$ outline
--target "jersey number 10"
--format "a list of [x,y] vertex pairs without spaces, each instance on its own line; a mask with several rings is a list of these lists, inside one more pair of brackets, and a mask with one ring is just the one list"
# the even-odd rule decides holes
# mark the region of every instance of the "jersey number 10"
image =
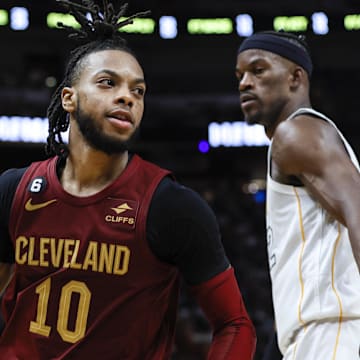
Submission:
[[[91,293],[86,284],[78,281],[70,281],[62,287],[59,305],[57,324],[57,330],[60,336],[65,342],[74,343],[82,339],[85,335],[88,315],[90,305]],[[51,327],[46,324],[47,313],[51,287],[51,278],[48,278],[36,287],[36,293],[39,295],[38,300],[36,320],[30,322],[29,331],[33,333],[48,337],[51,331]],[[70,305],[72,296],[75,293],[79,295],[79,300],[75,325],[75,327],[72,331],[68,327]]]

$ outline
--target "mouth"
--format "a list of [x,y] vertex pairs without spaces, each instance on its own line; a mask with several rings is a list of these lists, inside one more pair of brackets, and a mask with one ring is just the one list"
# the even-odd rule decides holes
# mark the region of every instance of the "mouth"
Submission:
[[107,116],[108,118],[112,118],[116,120],[132,123],[133,123],[131,114],[127,111],[120,109],[116,109],[118,110],[114,110],[108,113]]
[[131,113],[125,110],[119,109],[117,109],[110,112],[106,115],[108,120],[116,127],[121,128],[128,128],[132,126],[134,122],[132,118]]
[[242,107],[245,106],[246,106],[253,102],[257,100],[256,96],[246,93],[244,93],[240,95],[240,102]]

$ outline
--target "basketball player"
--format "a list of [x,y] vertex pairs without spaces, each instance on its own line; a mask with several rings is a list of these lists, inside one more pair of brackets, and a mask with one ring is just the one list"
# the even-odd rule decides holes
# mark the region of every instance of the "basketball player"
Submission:
[[267,189],[267,240],[273,299],[278,340],[280,349],[285,360],[330,360],[359,359],[360,333],[360,234],[358,230],[360,211],[360,179],[358,162],[351,147],[331,120],[311,107],[309,92],[312,63],[307,44],[303,38],[286,32],[258,32],[243,41],[238,51],[236,73],[239,83],[241,108],[248,124],[262,124],[269,139]]
[[[129,143],[140,125],[143,114],[146,88],[143,71],[138,61],[117,30],[145,13],[137,14],[121,22],[126,6],[117,11],[106,1],[102,10],[90,0],[83,0],[81,4],[61,0],[81,25],[80,29],[65,28],[85,42],[71,53],[63,81],[56,91],[48,109],[49,127],[47,150],[51,158],[35,163],[24,169],[11,169],[0,177],[0,284],[5,290],[2,307],[5,324],[0,340],[0,359],[110,359],[164,360],[171,357],[176,316],[180,274],[190,287],[213,328],[209,359],[253,359],[255,347],[254,328],[247,314],[234,274],[222,246],[215,216],[203,199],[194,192],[176,182],[170,172],[144,160],[128,151]],[[70,127],[68,147],[63,143],[61,134]]]

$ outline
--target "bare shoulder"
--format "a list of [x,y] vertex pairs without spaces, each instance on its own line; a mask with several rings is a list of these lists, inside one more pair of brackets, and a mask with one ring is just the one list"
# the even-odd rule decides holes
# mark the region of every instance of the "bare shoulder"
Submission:
[[278,125],[273,136],[272,153],[273,160],[285,174],[297,175],[310,168],[315,168],[325,164],[333,152],[345,152],[343,144],[335,127],[325,120],[306,114],[297,116],[294,118],[284,121]]
[[274,134],[274,142],[290,146],[303,146],[314,143],[318,143],[329,138],[339,138],[338,134],[334,126],[322,119],[314,116],[305,114],[306,115],[299,115],[294,118],[286,120],[279,124]]

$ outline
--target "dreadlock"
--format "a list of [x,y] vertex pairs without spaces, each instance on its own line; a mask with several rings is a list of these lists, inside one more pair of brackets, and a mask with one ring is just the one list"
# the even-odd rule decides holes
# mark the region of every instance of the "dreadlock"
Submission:
[[[125,14],[128,4],[124,3],[116,13],[114,5],[107,0],[103,0],[103,8],[101,12],[100,7],[91,0],[81,0],[81,4],[76,3],[68,0],[55,0],[67,8],[69,13],[77,20],[81,27],[76,29],[59,22],[58,26],[69,33],[68,38],[86,42],[72,50],[65,71],[64,79],[57,88],[52,97],[47,111],[47,115],[49,123],[47,142],[45,149],[47,155],[53,155],[66,156],[68,152],[67,146],[64,143],[61,133],[67,130],[69,126],[69,118],[68,113],[62,108],[61,93],[63,88],[70,86],[79,78],[82,67],[82,61],[88,54],[99,51],[112,49],[125,51],[135,56],[131,49],[127,47],[125,39],[121,37],[118,30],[126,25],[133,23],[133,18],[147,16],[151,11],[140,12],[130,16],[126,20],[120,21],[120,18]],[[91,14],[91,19],[87,16]]]

